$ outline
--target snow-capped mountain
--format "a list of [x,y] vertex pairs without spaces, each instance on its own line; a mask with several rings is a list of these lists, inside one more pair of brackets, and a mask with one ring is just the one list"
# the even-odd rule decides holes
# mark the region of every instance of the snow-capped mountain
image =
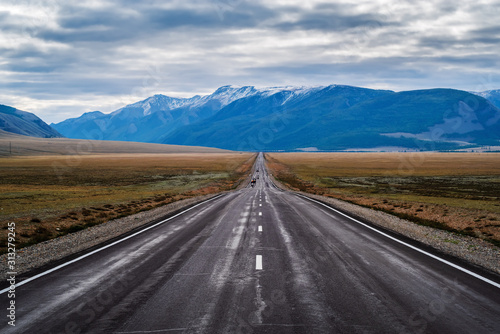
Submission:
[[480,96],[488,100],[492,103],[497,107],[500,108],[500,90],[498,89],[496,90],[491,90],[480,92],[470,92],[476,95]]
[[179,127],[191,124],[211,116],[234,101],[257,95],[268,97],[276,94],[284,94],[281,98],[281,103],[287,102],[292,99],[321,88],[293,87],[256,88],[252,86],[245,86],[241,87],[228,85],[218,88],[213,94],[202,96],[197,95],[190,98],[177,98],[158,94],[138,102],[128,105],[109,114],[105,114],[98,111],[86,113],[79,117],[66,120],[56,124],[50,124],[57,130],[69,138],[137,141],[150,142],[161,142],[163,138]]
[[143,109],[142,116],[147,116],[156,111],[161,110],[171,110],[175,109],[180,108],[187,105],[191,105],[200,99],[199,95],[188,99],[171,97],[159,94],[157,94],[142,101],[141,101],[128,105],[113,112],[112,114],[118,114],[125,110],[134,109]]
[[252,86],[247,86],[241,87],[230,85],[219,87],[213,94],[204,96],[199,98],[199,100],[194,102],[192,106],[198,107],[208,103],[212,103],[213,101],[217,101],[221,108],[229,104],[238,99],[247,97],[253,95],[257,94],[259,92]]
[[338,85],[309,87],[287,87],[222,86],[210,95],[179,98],[157,95],[119,109],[109,114],[94,112],[53,125],[56,130],[69,138],[118,140],[216,147],[235,150],[298,150],[305,148],[323,150],[342,150],[355,148],[394,147],[422,150],[449,149],[462,148],[467,145],[498,145],[500,141],[500,109],[494,106],[492,99],[498,91],[484,92],[484,98],[464,91],[449,89],[435,89],[399,92]]
[[463,91],[448,89],[434,89],[399,92],[366,89],[356,87],[331,85],[333,86],[298,89],[268,89],[258,94],[237,100],[223,108],[214,116],[180,128],[164,138],[163,143],[187,145],[201,145],[242,151],[295,150],[362,150],[366,149],[403,150],[449,150],[481,145],[497,146],[500,142],[500,110],[485,99]]

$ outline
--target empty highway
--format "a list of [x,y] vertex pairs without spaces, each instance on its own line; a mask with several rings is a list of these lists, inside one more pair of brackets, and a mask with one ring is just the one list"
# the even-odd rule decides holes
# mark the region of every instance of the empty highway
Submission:
[[[255,165],[256,185],[222,195],[202,203],[115,243],[107,245],[60,267],[40,275],[16,288],[16,327],[9,326],[5,314],[0,333],[316,333],[500,333],[500,286],[498,277],[447,259],[442,259],[427,249],[420,250],[413,244],[348,217],[319,202],[277,188],[270,182],[261,154]],[[0,304],[5,311],[9,302],[5,290],[0,296]]]

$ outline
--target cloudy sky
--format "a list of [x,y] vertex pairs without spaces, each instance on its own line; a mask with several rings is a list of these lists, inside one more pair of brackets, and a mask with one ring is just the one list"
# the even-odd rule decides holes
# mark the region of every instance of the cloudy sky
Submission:
[[326,1],[316,0],[207,0],[143,1],[121,0],[112,1],[92,0],[67,1],[59,0],[1,0],[0,5],[0,103],[35,113],[47,122],[56,122],[94,110],[109,112],[157,93],[181,97],[212,93],[217,87],[228,84],[261,86],[343,84],[373,88],[403,90],[441,87],[478,91],[500,89],[500,0],[435,0],[431,1],[389,0]]

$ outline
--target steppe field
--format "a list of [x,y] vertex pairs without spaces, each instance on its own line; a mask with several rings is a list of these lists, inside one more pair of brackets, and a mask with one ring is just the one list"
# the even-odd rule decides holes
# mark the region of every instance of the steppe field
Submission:
[[285,185],[293,189],[332,197],[390,213],[417,223],[481,238],[500,246],[500,153],[274,153],[266,154],[267,164],[272,174]]
[[[233,189],[244,180],[253,164],[256,155],[249,153],[227,153],[221,150],[205,150],[212,153],[202,153],[202,148],[196,153],[140,153],[96,154],[92,152],[77,155],[65,154],[69,149],[58,150],[51,152],[46,150],[43,155],[27,155],[26,152],[18,156],[0,156],[0,185],[1,227],[6,230],[8,222],[16,222],[16,227],[18,248],[70,233],[116,218],[161,206],[181,199]],[[167,145],[153,146],[153,151],[161,150],[168,151]],[[58,140],[48,141],[43,147],[57,144]],[[147,151],[147,144],[138,144],[140,150]],[[132,147],[136,144],[124,144]],[[7,242],[0,242],[3,247]],[[194,149],[186,148],[188,152]],[[124,146],[119,146],[125,151]]]

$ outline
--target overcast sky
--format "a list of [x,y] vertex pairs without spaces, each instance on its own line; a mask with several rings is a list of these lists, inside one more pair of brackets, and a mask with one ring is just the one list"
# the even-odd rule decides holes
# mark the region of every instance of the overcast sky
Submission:
[[157,93],[180,97],[211,93],[218,87],[226,84],[264,86],[341,84],[399,91],[413,89],[442,87],[478,91],[500,89],[500,0],[436,0],[430,1],[390,0],[325,1],[315,0],[251,0],[112,1],[90,0],[68,1],[58,0],[16,1],[2,0],[0,4],[0,103],[35,113],[47,122],[56,122],[94,110],[109,112]]

